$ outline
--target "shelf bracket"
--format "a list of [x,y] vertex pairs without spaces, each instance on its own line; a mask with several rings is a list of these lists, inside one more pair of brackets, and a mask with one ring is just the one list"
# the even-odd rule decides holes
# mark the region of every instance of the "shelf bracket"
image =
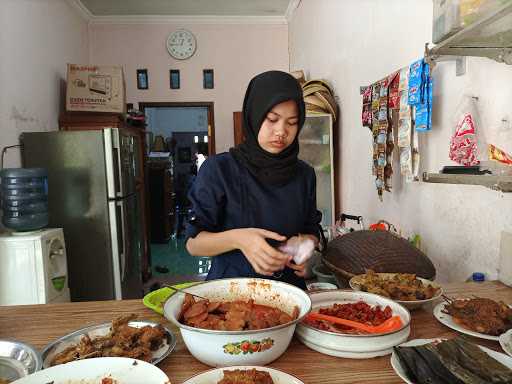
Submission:
[[436,64],[438,62],[455,61],[456,67],[456,76],[462,76],[466,74],[467,62],[467,57],[463,56],[441,55],[432,54],[428,46],[428,42],[425,45],[425,61],[430,64],[432,69]]

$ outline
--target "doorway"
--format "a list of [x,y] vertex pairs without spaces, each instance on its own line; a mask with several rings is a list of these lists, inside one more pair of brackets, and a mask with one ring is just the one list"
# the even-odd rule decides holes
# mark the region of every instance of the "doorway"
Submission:
[[185,225],[190,207],[187,194],[197,174],[197,159],[201,154],[205,157],[215,154],[214,104],[210,102],[141,102],[138,107],[146,116],[147,175],[146,185],[148,192],[150,219],[152,276],[158,281],[172,284],[204,278],[209,270],[210,262],[209,258],[199,258],[190,256],[185,248]]

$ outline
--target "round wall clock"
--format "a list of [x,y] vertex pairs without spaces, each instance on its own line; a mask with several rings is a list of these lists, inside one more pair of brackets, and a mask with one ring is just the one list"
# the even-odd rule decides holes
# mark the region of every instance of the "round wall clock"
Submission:
[[189,31],[182,29],[174,32],[170,34],[167,40],[166,46],[169,53],[173,58],[180,60],[184,60],[189,58],[195,53],[196,49],[196,39],[194,35]]

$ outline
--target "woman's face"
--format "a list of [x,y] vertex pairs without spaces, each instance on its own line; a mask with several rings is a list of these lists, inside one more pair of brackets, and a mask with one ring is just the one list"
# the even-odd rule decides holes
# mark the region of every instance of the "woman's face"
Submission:
[[261,148],[270,153],[277,154],[281,152],[293,143],[298,131],[299,114],[297,105],[295,101],[290,100],[276,105],[269,111],[261,126],[258,135],[258,142]]

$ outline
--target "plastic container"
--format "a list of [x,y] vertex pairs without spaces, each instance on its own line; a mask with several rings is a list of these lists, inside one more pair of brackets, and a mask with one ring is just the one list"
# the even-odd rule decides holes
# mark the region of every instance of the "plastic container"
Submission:
[[485,274],[480,272],[475,272],[465,281],[468,282],[478,282],[478,283],[486,281],[485,280]]
[[315,265],[312,269],[314,274],[316,275],[318,282],[322,282],[329,283],[336,285],[337,283],[336,279],[334,275],[324,264],[320,263]]
[[[164,287],[151,292],[144,296],[143,300],[143,304],[147,307],[162,315],[163,315],[163,307],[165,303],[169,297],[176,293],[176,291],[168,287]],[[201,282],[187,282],[180,284],[175,284],[174,286],[179,289],[184,289],[199,283]]]
[[30,231],[45,228],[48,224],[48,177],[46,169],[40,168],[12,168],[0,170],[0,190],[2,207],[3,213],[2,222],[6,227],[16,231]]

